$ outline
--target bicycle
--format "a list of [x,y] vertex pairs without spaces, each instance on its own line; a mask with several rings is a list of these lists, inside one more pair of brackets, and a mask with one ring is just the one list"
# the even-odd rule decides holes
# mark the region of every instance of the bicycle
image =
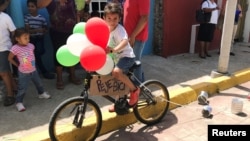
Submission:
[[[50,118],[49,125],[49,135],[52,141],[60,141],[60,139],[66,139],[68,136],[75,136],[74,140],[86,140],[91,141],[95,140],[98,136],[102,126],[102,114],[100,108],[95,101],[89,98],[90,81],[96,73],[92,72],[88,72],[84,80],[84,88],[80,96],[70,98],[64,101],[56,107],[52,114]],[[152,79],[153,80],[148,80],[142,83],[137,79],[133,73],[134,69],[140,65],[140,61],[135,61],[134,65],[130,68],[127,74],[131,80],[139,82],[139,86],[141,90],[137,104],[133,107],[129,107],[127,99],[128,95],[121,96],[118,101],[109,95],[101,95],[106,99],[115,104],[115,112],[119,115],[123,115],[128,113],[130,109],[133,109],[133,112],[137,120],[147,125],[152,125],[160,122],[165,115],[168,110],[169,106],[169,93],[166,87],[160,81]],[[77,132],[81,132],[81,134],[77,134]],[[72,132],[74,130],[75,132]],[[74,133],[74,135],[71,134]]]

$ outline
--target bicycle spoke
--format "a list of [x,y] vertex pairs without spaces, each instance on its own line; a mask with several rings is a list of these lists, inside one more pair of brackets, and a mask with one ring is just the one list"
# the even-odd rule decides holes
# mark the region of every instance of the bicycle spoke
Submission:
[[[140,121],[144,123],[149,125],[152,124],[159,122],[164,116],[168,109],[169,103],[170,102],[165,102],[169,100],[169,96],[168,92],[166,88],[163,84],[158,81],[154,80],[149,80],[151,81],[144,82],[142,86],[142,92],[141,92],[137,106],[134,110],[135,115],[138,119]],[[166,99],[167,100],[162,100],[162,99]]]

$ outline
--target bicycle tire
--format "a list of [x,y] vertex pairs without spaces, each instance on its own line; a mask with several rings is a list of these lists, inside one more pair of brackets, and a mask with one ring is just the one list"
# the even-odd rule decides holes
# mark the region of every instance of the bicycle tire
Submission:
[[[93,100],[89,99],[88,98],[87,105],[85,114],[84,118],[85,117],[81,125],[82,127],[80,128],[76,127],[73,123],[76,113],[80,107],[85,101],[86,100],[82,97],[77,96],[79,97],[73,97],[69,99],[66,100],[59,105],[57,107],[52,114],[49,121],[49,135],[52,141],[68,140],[81,141],[94,141],[99,134],[102,124],[102,116],[101,111],[99,107]],[[79,120],[80,117],[76,118]],[[72,140],[72,136],[74,137]],[[78,130],[80,131],[75,131]],[[78,133],[81,132],[83,133]]]
[[[169,93],[165,85],[159,81],[157,80],[148,80],[141,84],[140,87],[141,90],[137,105],[133,108],[133,110],[134,114],[138,121],[139,121],[147,125],[152,125],[157,123],[160,122],[167,112],[169,107]],[[155,102],[152,101],[148,96],[152,97],[152,100],[153,98]]]

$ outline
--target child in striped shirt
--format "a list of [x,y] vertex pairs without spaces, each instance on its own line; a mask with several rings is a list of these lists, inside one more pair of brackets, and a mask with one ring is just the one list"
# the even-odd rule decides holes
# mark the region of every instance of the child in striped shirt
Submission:
[[46,20],[43,16],[38,13],[37,2],[37,0],[27,0],[27,6],[29,13],[24,16],[24,18],[25,28],[29,31],[30,35],[30,43],[34,44],[35,48],[35,56],[37,64],[36,64],[37,66],[44,78],[49,79],[54,79],[56,75],[48,71],[44,64],[42,60],[42,56],[45,54],[44,41],[44,36],[48,29],[48,25]]

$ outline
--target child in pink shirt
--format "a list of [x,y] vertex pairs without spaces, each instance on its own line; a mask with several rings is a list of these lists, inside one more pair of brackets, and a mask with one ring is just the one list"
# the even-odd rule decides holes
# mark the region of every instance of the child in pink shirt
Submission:
[[[14,37],[16,42],[11,49],[9,54],[8,59],[14,66],[18,67],[18,81],[19,79],[18,88],[18,92],[16,98],[16,107],[19,112],[25,111],[25,108],[23,104],[23,100],[25,95],[26,90],[29,84],[29,81],[32,80],[32,81],[35,85],[39,96],[37,97],[40,98],[48,99],[51,97],[48,93],[44,91],[44,88],[42,82],[38,73],[35,66],[34,45],[29,42],[30,40],[30,35],[28,31],[24,28],[17,28],[15,32]],[[16,56],[18,60],[18,62],[16,62],[14,58]]]

